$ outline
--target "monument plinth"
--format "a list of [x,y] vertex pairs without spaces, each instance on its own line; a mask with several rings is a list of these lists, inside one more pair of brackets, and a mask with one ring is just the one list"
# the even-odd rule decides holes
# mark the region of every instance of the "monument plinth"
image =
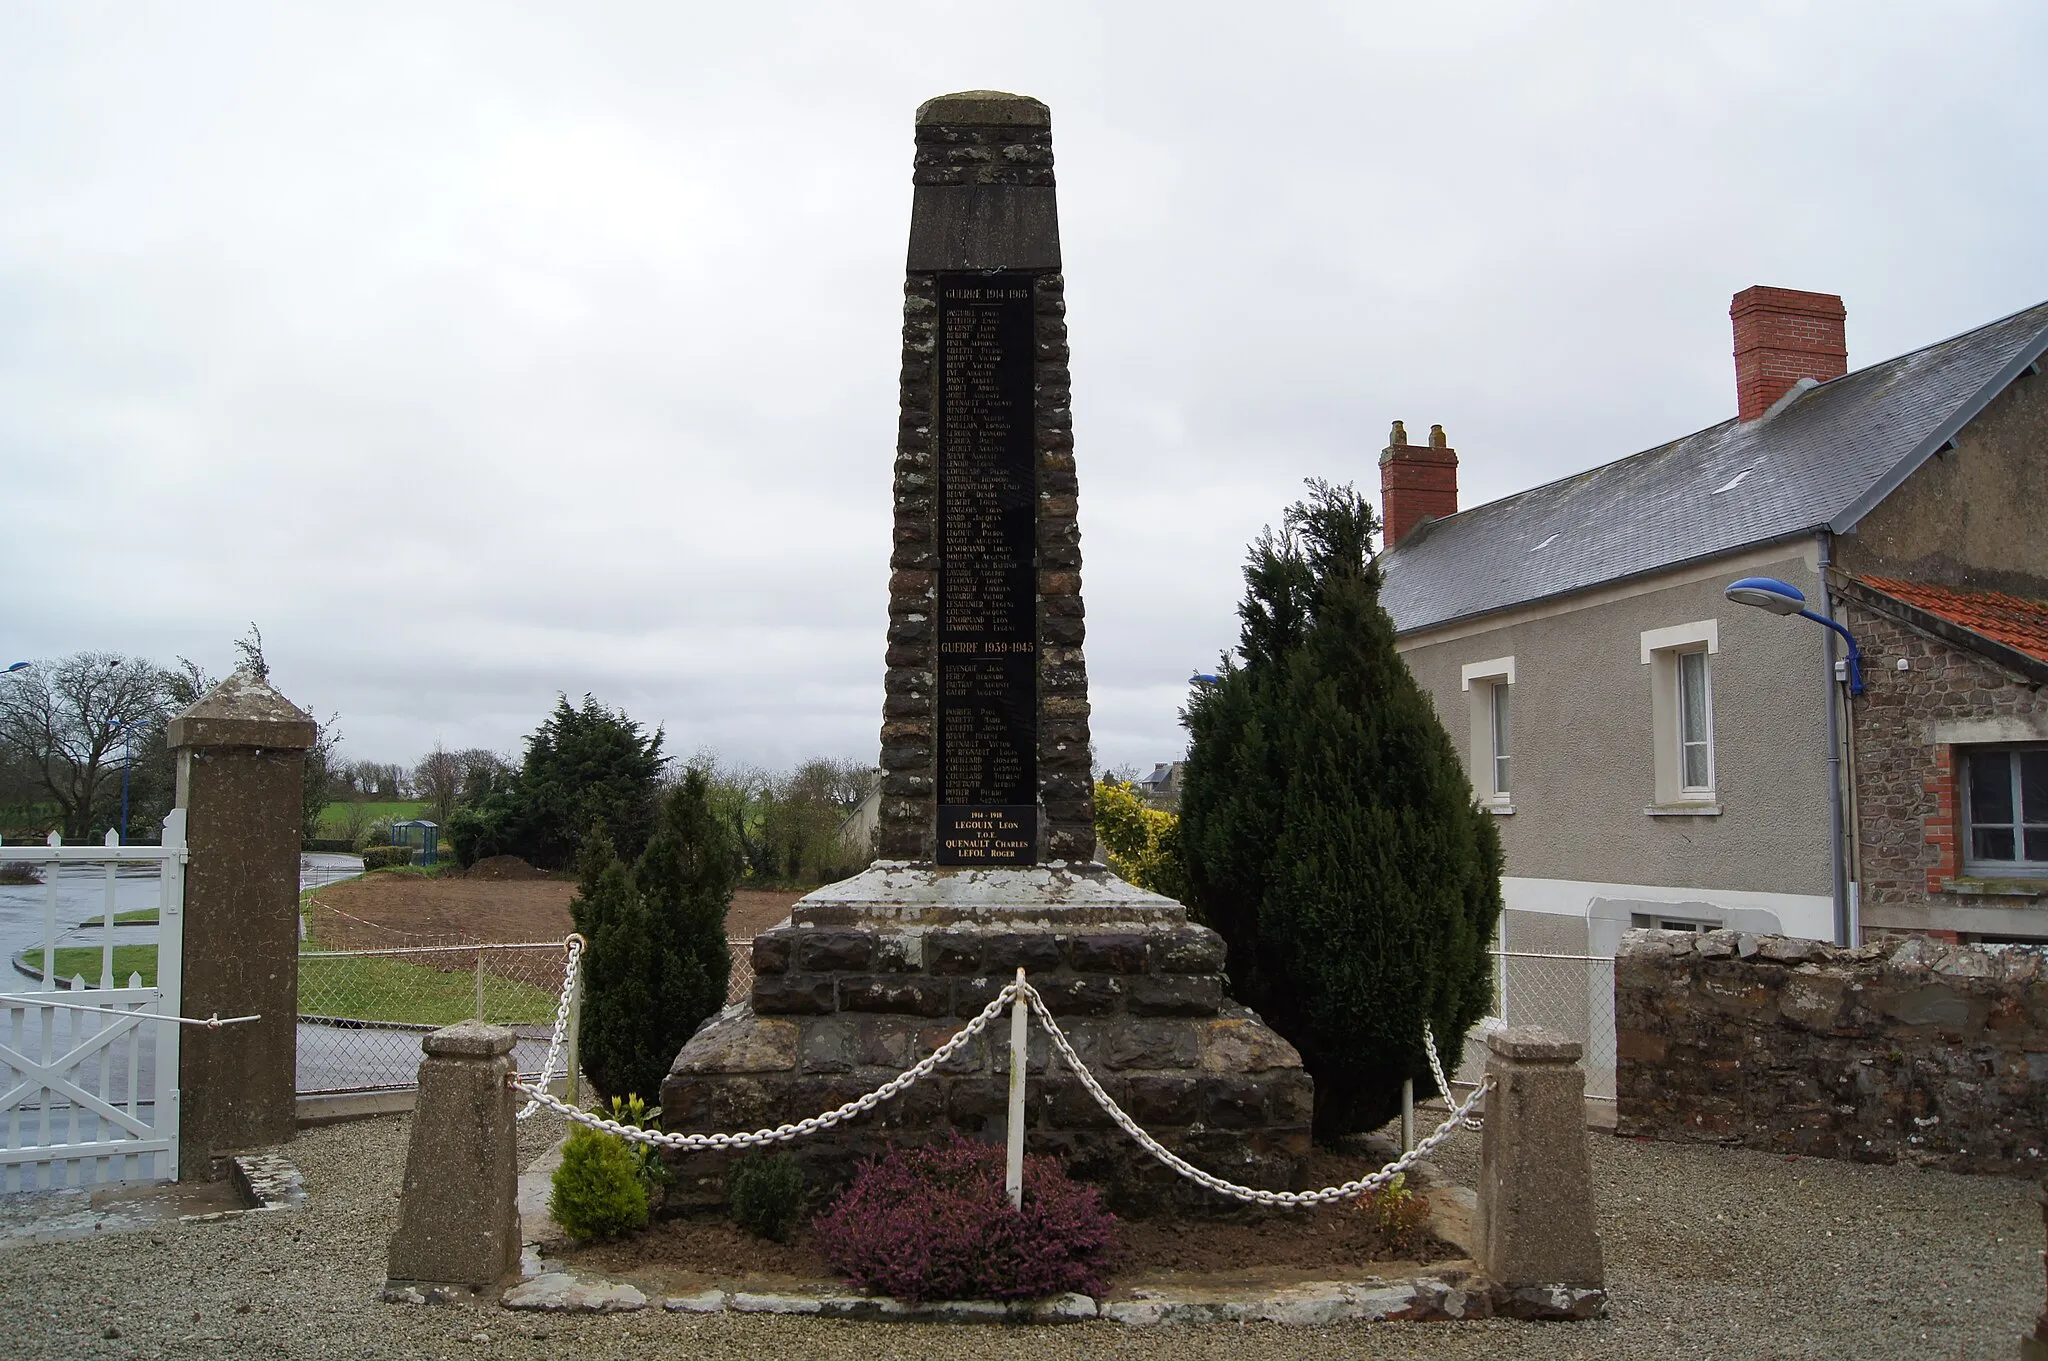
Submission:
[[[1024,968],[1110,1094],[1169,1147],[1233,1181],[1289,1187],[1308,1153],[1312,1086],[1293,1048],[1224,994],[1222,940],[1173,901],[1122,881],[1096,861],[1081,565],[1064,302],[1049,110],[1031,97],[979,91],[936,98],[919,108],[906,282],[881,761],[880,859],[862,874],[807,895],[786,921],[754,939],[752,998],[707,1023],[681,1051],[662,1089],[663,1125],[676,1131],[740,1130],[814,1115],[872,1090],[937,1047]],[[834,1182],[887,1143],[923,1140],[951,1129],[1000,1137],[1006,1116],[1008,1048],[987,1034],[934,1075],[873,1113],[791,1147],[817,1186]],[[1103,1182],[1126,1208],[1169,1195],[1190,1204],[1215,1205],[1132,1145],[1034,1034],[1029,1071],[1031,1147],[1060,1154],[1074,1174]],[[687,1202],[723,1201],[725,1157],[676,1158],[676,1193]]]

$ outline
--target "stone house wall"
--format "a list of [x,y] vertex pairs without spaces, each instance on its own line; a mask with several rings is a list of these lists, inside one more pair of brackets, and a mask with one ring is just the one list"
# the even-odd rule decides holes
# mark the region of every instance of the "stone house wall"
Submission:
[[2038,1175],[2048,1162],[2048,973],[2038,948],[1955,946],[1920,936],[1848,949],[1786,937],[1634,930],[1616,955],[1617,1134],[1881,1163],[1907,1162],[1959,1172]]
[[1867,691],[1852,701],[1860,894],[1865,932],[1932,931],[1952,939],[1969,934],[2048,938],[2048,883],[1979,882],[1964,875],[1960,749],[1973,743],[2048,740],[2048,697],[2041,682],[1907,621],[1907,610],[1852,581],[1838,585],[1838,616],[1859,640]]

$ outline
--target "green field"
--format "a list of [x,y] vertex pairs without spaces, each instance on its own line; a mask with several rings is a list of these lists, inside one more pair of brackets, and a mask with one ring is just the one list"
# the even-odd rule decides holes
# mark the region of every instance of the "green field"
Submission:
[[[331,957],[300,957],[299,1006],[300,1014],[442,1026],[476,1016],[476,974],[468,967],[445,973],[433,966],[387,957]],[[486,972],[484,976],[484,1018],[495,1024],[549,1024],[554,1018],[557,997],[536,987]]]
[[425,801],[397,801],[393,802],[368,802],[357,804],[341,802],[331,803],[322,811],[318,834],[323,838],[339,838],[346,835],[345,820],[350,810],[359,808],[365,810],[371,822],[417,819],[426,815],[430,805]]
[[[470,966],[448,971],[406,959],[374,956],[320,957],[300,957],[299,1012],[308,1015],[441,1026],[476,1016],[476,975]],[[484,976],[484,1018],[496,1024],[547,1024],[553,1022],[557,997],[539,987],[486,972]],[[145,988],[156,983],[157,949],[156,945],[116,945],[113,960],[117,985],[126,986],[130,974],[139,974]],[[56,950],[55,967],[61,980],[84,977],[89,987],[99,984],[102,956],[100,947],[65,946]],[[17,958],[40,972],[41,950],[22,952]],[[447,959],[470,962],[457,953]]]
[[[155,986],[158,948],[153,944],[137,945],[117,945],[113,952],[114,975],[118,986],[127,986],[130,974],[141,974],[142,986]],[[89,986],[99,986],[102,965],[102,948],[67,946],[56,950],[54,963],[58,977],[66,981],[82,976]],[[42,950],[23,951],[17,958],[39,972],[42,967]]]

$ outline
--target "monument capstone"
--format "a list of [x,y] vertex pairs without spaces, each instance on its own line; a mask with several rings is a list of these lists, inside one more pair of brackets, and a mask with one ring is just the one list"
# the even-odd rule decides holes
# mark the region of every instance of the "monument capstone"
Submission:
[[[1308,1151],[1313,1087],[1294,1049],[1223,992],[1224,943],[1176,902],[1120,880],[1096,859],[1079,537],[1064,298],[1049,109],[1031,97],[978,90],[931,99],[918,110],[905,296],[881,761],[880,858],[863,873],[811,893],[752,944],[752,997],[707,1022],[681,1051],[660,1093],[664,1127],[689,1132],[750,1129],[820,1113],[873,1089],[936,1048],[1024,968],[1110,1094],[1168,1146],[1222,1176],[1276,1189],[1294,1183]],[[879,1110],[790,1146],[818,1186],[842,1179],[861,1156],[952,1130],[1001,1138],[1006,1112],[1009,1049],[989,1033]],[[1129,1142],[1034,1032],[1029,1060],[1030,1141],[1131,1208],[1163,1196],[1212,1204]],[[730,1154],[678,1156],[674,1194],[685,1202],[719,1203]]]

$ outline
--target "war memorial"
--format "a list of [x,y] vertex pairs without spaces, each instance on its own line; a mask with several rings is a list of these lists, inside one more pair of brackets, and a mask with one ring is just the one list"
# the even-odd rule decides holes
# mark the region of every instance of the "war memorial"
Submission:
[[[918,109],[904,309],[883,723],[880,858],[863,873],[813,892],[753,943],[751,1000],[712,1019],[684,1046],[660,1093],[665,1129],[689,1133],[763,1127],[829,1109],[872,1090],[944,1042],[1023,969],[1116,1102],[1167,1145],[1209,1171],[1252,1186],[1288,1187],[1309,1153],[1312,1083],[1293,1048],[1225,994],[1223,941],[1178,903],[1122,881],[1098,861],[1095,845],[1076,460],[1050,112],[1039,100],[991,91],[935,97]],[[793,1147],[817,1183],[829,1184],[886,1144],[924,1141],[950,1129],[1000,1137],[1007,1107],[1008,1047],[987,1033],[924,1081],[869,1115]],[[1131,1206],[1170,1196],[1194,1205],[1213,1202],[1134,1146],[1034,1033],[1029,1064],[1029,1141]],[[677,1158],[675,1201],[719,1202],[729,1153]]]

